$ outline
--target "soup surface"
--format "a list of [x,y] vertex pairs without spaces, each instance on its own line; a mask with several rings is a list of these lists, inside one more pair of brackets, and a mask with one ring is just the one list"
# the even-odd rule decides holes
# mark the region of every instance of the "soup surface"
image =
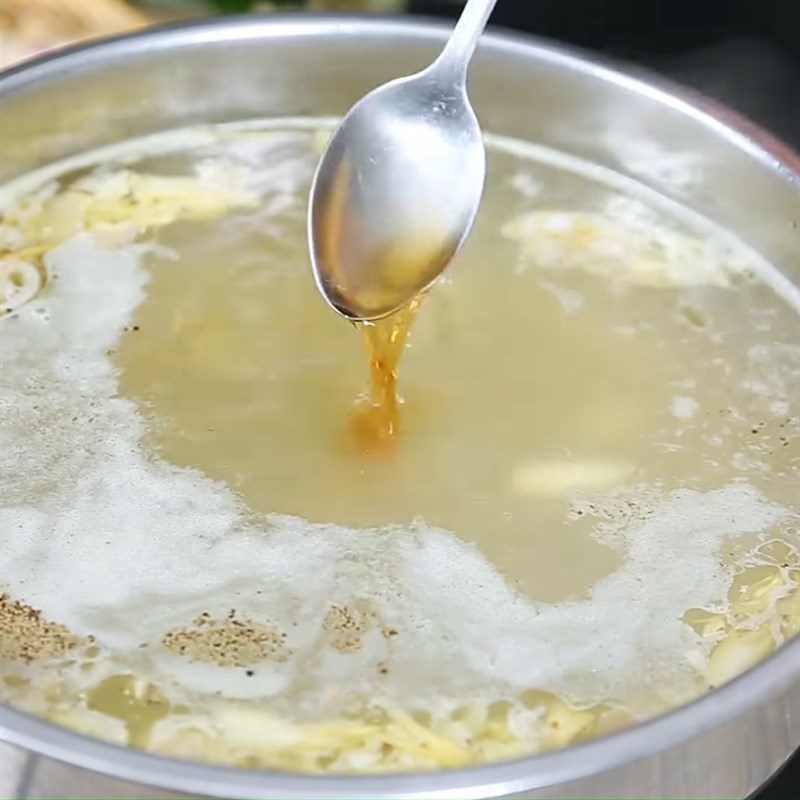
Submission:
[[306,251],[305,206],[311,176],[330,126],[316,119],[180,131],[98,152],[29,175],[4,189],[2,284],[2,695],[7,702],[83,732],[158,752],[239,765],[318,771],[381,771],[443,767],[510,758],[569,744],[662,711],[718,686],[765,656],[798,630],[798,324],[796,291],[744,244],[690,212],[608,171],[532,145],[489,137],[489,185],[474,233],[443,279],[422,299],[405,338],[394,338],[400,400],[390,436],[369,392],[370,369],[359,333],[326,307],[313,284]]

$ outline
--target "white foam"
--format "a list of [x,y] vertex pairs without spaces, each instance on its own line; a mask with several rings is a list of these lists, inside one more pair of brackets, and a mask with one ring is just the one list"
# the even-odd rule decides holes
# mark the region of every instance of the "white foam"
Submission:
[[672,398],[670,405],[670,411],[673,416],[682,420],[687,420],[692,418],[695,414],[698,408],[698,403],[694,398],[682,395],[677,395]]
[[614,287],[639,286],[671,289],[704,286],[731,287],[736,279],[750,268],[751,264],[743,252],[731,249],[729,243],[717,237],[679,233],[657,220],[656,212],[639,202],[615,203],[605,214],[538,209],[525,211],[502,225],[502,234],[518,244],[522,262],[552,273],[580,270],[596,275]]

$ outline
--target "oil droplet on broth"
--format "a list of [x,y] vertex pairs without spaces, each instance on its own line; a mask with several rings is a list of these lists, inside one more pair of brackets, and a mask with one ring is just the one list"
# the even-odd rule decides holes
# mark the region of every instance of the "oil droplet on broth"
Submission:
[[146,747],[153,726],[170,712],[170,703],[157,689],[147,682],[130,675],[115,675],[100,682],[86,694],[85,701],[88,708],[123,721],[127,730],[129,743],[135,747]]

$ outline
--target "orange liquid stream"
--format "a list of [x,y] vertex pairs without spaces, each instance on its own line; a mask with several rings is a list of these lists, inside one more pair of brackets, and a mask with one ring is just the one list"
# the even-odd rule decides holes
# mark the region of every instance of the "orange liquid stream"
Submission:
[[348,439],[352,448],[363,455],[389,456],[393,453],[400,427],[400,407],[402,403],[397,391],[397,367],[407,340],[408,332],[421,302],[418,296],[409,305],[390,316],[372,323],[358,323],[368,356],[370,372],[370,390],[356,401],[349,420]]

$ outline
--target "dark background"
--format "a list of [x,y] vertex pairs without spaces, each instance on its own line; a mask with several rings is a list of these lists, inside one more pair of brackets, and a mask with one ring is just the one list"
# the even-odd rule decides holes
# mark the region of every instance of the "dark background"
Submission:
[[[725,103],[764,126],[793,147],[800,150],[800,0],[499,0],[490,23],[550,38],[652,69]],[[410,0],[409,12],[455,19],[463,3],[456,0]]]
[[[793,147],[800,150],[800,0],[499,0],[492,17],[492,24],[549,38],[654,70],[722,102],[764,126]],[[759,800],[796,800],[800,795],[800,755],[796,755],[774,779],[753,796]],[[455,19],[463,3],[452,0],[410,0],[409,12]]]

